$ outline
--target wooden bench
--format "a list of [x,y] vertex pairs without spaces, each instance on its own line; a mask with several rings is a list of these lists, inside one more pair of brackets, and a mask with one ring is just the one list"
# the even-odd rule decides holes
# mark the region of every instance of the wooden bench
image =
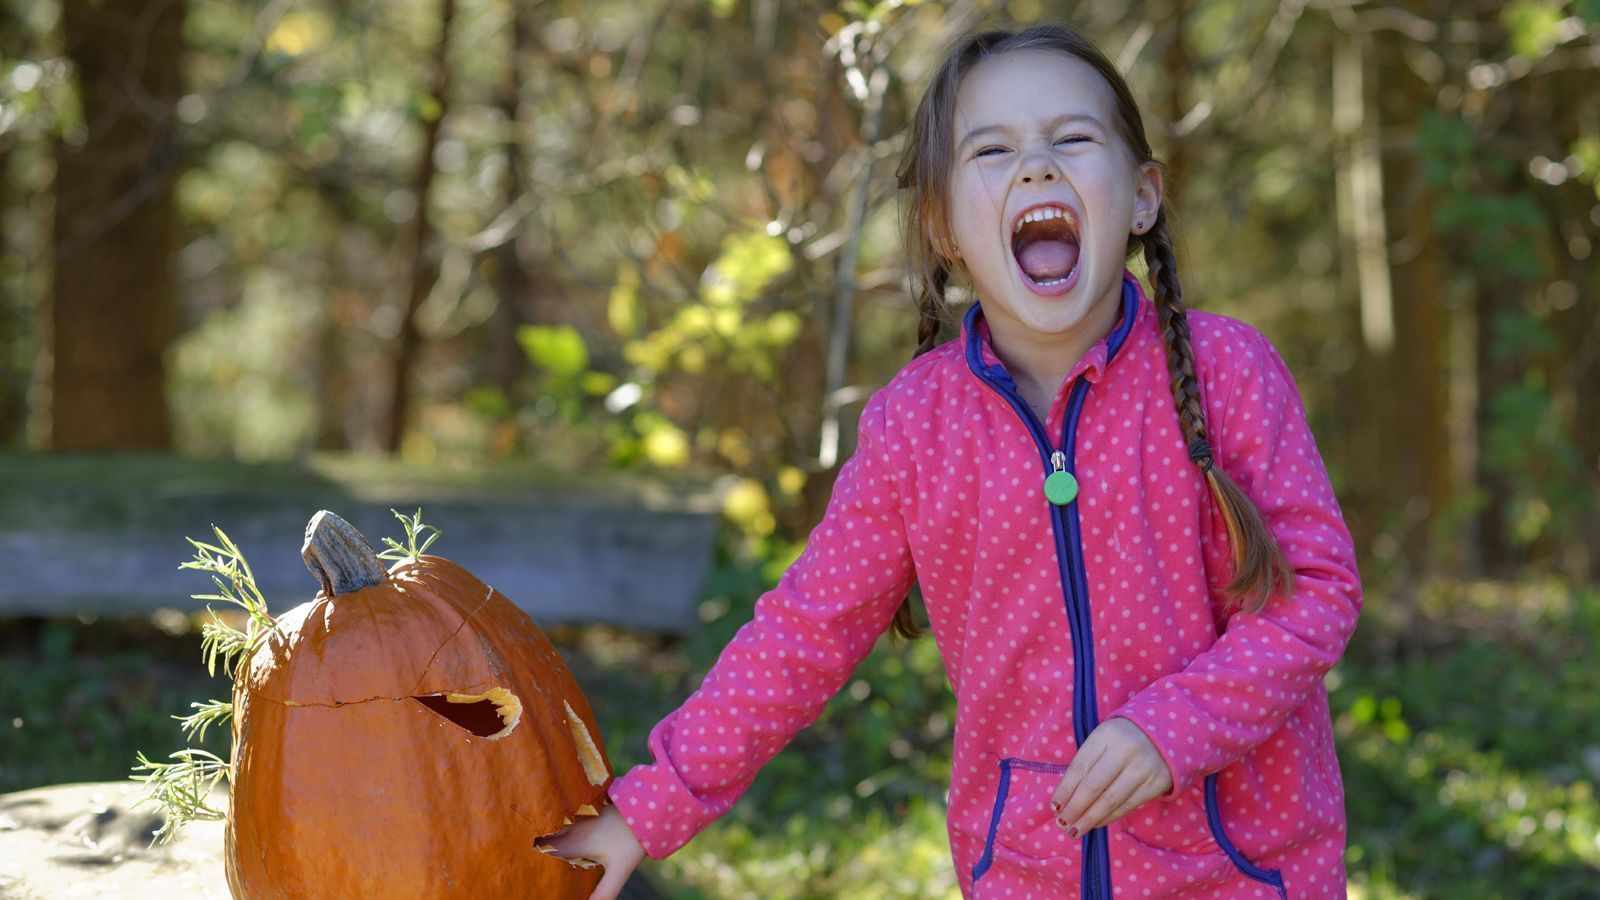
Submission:
[[274,613],[315,597],[317,586],[298,555],[307,521],[320,509],[331,509],[360,529],[377,546],[385,536],[403,540],[404,531],[389,510],[423,511],[423,519],[443,532],[431,551],[449,557],[526,609],[540,625],[602,623],[679,634],[698,627],[696,605],[712,561],[718,502],[705,485],[663,483],[609,472],[581,479],[558,478],[509,467],[464,471],[421,469],[384,460],[329,456],[299,462],[258,464],[146,454],[8,454],[0,454],[0,616],[39,615],[133,616],[168,609],[190,612],[204,608],[189,595],[213,592],[206,575],[178,568],[194,554],[185,536],[211,542],[214,522],[242,548]]

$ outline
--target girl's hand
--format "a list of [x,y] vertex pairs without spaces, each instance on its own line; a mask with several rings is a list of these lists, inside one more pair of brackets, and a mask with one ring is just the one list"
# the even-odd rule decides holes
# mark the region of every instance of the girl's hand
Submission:
[[1172,786],[1171,773],[1156,747],[1137,725],[1123,718],[1112,718],[1103,722],[1091,732],[1068,767],[1052,797],[1052,804],[1061,825],[1074,837],[1114,821],[1146,802],[1167,792]]
[[571,825],[556,834],[544,836],[535,842],[535,849],[566,859],[588,859],[604,867],[603,879],[590,896],[590,900],[615,900],[629,877],[646,855],[637,837],[615,806],[607,802],[596,817],[580,817]]

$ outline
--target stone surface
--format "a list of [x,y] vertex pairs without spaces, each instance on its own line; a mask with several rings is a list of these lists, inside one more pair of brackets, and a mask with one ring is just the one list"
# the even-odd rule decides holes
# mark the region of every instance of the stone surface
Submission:
[[[150,838],[162,821],[159,809],[149,804],[136,806],[144,785],[128,781],[59,785],[0,795],[0,896],[8,900],[63,900],[69,898],[153,898],[157,900],[227,900],[229,893],[222,859],[224,822],[194,822],[181,829],[171,843],[149,847]],[[216,804],[225,809],[226,796],[219,796]]]
[[424,520],[443,532],[432,551],[450,558],[527,610],[540,625],[598,622],[681,634],[699,626],[695,605],[711,564],[717,503],[705,487],[676,489],[618,478],[553,484],[516,469],[463,472],[421,470],[373,460],[318,459],[301,463],[255,464],[149,455],[0,454],[0,561],[0,615],[148,615],[161,607],[196,612],[205,606],[189,595],[212,592],[204,574],[177,568],[194,556],[185,536],[214,543],[212,524],[220,526],[244,552],[274,613],[313,599],[319,587],[299,557],[307,522],[320,509],[332,510],[364,533],[381,551],[383,537],[404,538],[391,507],[409,515],[421,506]]
[[[56,785],[0,795],[0,897],[4,900],[70,900],[75,897],[102,900],[229,900],[224,861],[223,821],[192,822],[180,829],[169,844],[150,846],[150,838],[163,822],[159,809],[151,804],[137,805],[145,786],[129,781]],[[661,900],[663,895],[637,870],[624,887],[620,900]],[[226,811],[227,793],[220,789],[212,794],[211,807]]]

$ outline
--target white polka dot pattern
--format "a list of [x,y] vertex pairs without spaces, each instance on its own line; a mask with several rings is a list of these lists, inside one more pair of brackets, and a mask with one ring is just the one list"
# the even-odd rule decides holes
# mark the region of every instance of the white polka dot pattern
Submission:
[[[1222,615],[1219,589],[1231,576],[1232,552],[1225,526],[1180,435],[1153,305],[1129,272],[1137,297],[1133,327],[1114,356],[1103,339],[1072,368],[1044,426],[1058,446],[1069,387],[1079,378],[1091,383],[1077,427],[1076,472],[1098,709],[1134,722],[1152,739],[1172,770],[1175,789],[1108,826],[1112,881],[1117,897],[1278,897],[1277,887],[1250,874],[1277,873],[1290,897],[1343,897],[1343,794],[1322,678],[1342,653],[1363,602],[1352,546],[1290,373],[1266,337],[1238,320],[1198,311],[1188,313],[1215,460],[1258,505],[1297,574],[1292,596],[1274,596],[1260,614]],[[915,577],[958,702],[948,826],[960,886],[965,896],[1027,897],[1072,895],[1080,884],[1081,844],[1055,828],[1046,802],[1059,778],[1051,769],[1073,757],[1074,656],[1039,452],[1016,411],[967,367],[963,337],[914,360],[870,398],[861,416],[857,451],[841,470],[827,511],[801,555],[726,648],[698,691],[650,732],[652,760],[616,779],[609,793],[654,859],[671,854],[739,799],[763,764],[817,716],[872,647]],[[996,822],[1000,760],[1018,760]],[[981,317],[976,334],[985,364],[999,364]],[[1218,773],[1215,808],[1206,803],[1203,780]],[[975,883],[972,870],[988,850],[988,863]]]

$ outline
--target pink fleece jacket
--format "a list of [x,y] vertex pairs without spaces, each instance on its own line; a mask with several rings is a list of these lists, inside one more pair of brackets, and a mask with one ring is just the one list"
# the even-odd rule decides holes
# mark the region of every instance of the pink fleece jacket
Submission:
[[[650,732],[652,761],[617,778],[608,793],[653,859],[667,857],[737,801],[760,768],[819,713],[876,643],[914,580],[921,584],[933,633],[958,700],[947,829],[961,890],[968,897],[1343,897],[1345,886],[1343,793],[1323,676],[1341,656],[1363,602],[1353,547],[1290,373],[1269,340],[1241,321],[1199,310],[1187,314],[1214,460],[1258,506],[1296,574],[1292,596],[1275,595],[1259,614],[1223,613],[1218,602],[1233,565],[1227,529],[1180,434],[1155,308],[1132,273],[1125,272],[1121,320],[1072,370],[1043,424],[1021,400],[992,346],[979,304],[968,310],[961,337],[915,359],[869,399],[861,416],[857,450],[840,471],[827,511],[800,556],[733,639],[695,693]],[[1077,748],[1099,720],[1126,717],[1148,735],[1170,767],[1174,788],[1103,828],[1072,839],[1056,824],[1048,800]],[[1060,505],[1045,496],[1042,482],[1054,470],[1074,474],[1079,492]]]

